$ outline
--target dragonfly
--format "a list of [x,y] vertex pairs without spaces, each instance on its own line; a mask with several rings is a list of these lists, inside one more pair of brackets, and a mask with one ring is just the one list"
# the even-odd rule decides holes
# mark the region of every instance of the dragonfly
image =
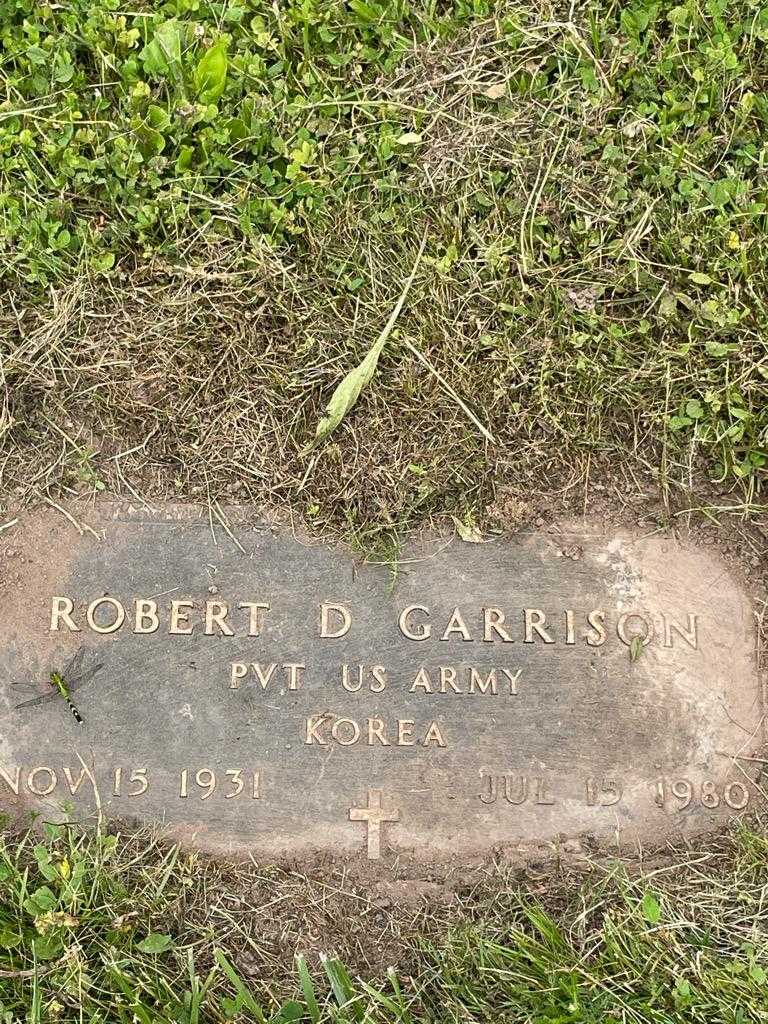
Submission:
[[87,656],[88,652],[87,648],[81,646],[61,671],[51,671],[49,675],[49,683],[52,688],[47,693],[23,702],[16,706],[16,710],[42,705],[61,699],[65,701],[77,725],[83,725],[84,721],[71,696],[72,692],[78,690],[90,681],[102,667],[101,663],[88,662]]

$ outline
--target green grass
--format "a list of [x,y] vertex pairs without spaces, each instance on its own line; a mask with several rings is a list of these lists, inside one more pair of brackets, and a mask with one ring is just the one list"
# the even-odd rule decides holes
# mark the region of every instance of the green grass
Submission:
[[[661,495],[660,525],[688,506],[764,516],[768,417],[765,140],[768,7],[743,2],[525,3],[207,3],[202,0],[125,8],[106,2],[43,6],[14,1],[2,6],[4,101],[0,110],[0,230],[4,280],[0,487],[15,500],[53,500],[97,492],[227,502],[243,500],[297,512],[313,530],[341,532],[365,550],[392,549],[406,529],[449,517],[489,526],[533,519],[555,489],[589,508],[595,482],[618,502],[654,491]],[[408,297],[368,386],[327,443],[309,447],[334,388],[371,348],[401,294],[422,243],[425,247]]]
[[389,171],[396,191],[401,163],[410,164],[413,145],[399,139],[414,115],[365,96],[378,77],[390,73],[414,43],[432,40],[491,10],[488,3],[363,2],[211,3],[185,0],[157,5],[135,4],[128,10],[113,2],[42,5],[14,2],[1,5],[6,100],[3,104],[3,224],[10,272],[27,281],[45,283],[84,268],[106,271],[128,252],[161,252],[179,258],[196,239],[266,236],[274,241],[292,239],[338,198],[374,181],[386,189]]
[[531,871],[519,878],[509,869],[436,873],[428,891],[405,899],[408,883],[392,879],[372,890],[369,881],[346,869],[218,865],[152,842],[148,835],[81,835],[73,829],[46,826],[47,837],[8,838],[0,850],[0,1020],[146,1023],[223,1021],[476,1022],[647,1024],[742,1024],[768,1020],[768,893],[767,844],[761,833],[742,828],[712,840],[706,852],[673,851],[646,863],[549,864],[544,875]]

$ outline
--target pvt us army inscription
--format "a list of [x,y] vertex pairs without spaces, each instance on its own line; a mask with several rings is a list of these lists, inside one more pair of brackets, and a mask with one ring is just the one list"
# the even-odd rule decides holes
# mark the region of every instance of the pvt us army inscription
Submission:
[[569,838],[616,844],[650,843],[710,829],[753,806],[761,793],[752,757],[763,741],[751,606],[747,595],[714,555],[668,538],[609,535],[590,528],[534,533],[480,545],[415,545],[392,586],[384,568],[356,565],[347,551],[308,544],[264,527],[218,531],[192,509],[134,513],[105,506],[79,539],[60,521],[42,516],[27,521],[23,544],[0,549],[4,585],[2,599],[0,798],[6,809],[85,819],[96,814],[161,822],[173,836],[211,852],[281,856],[319,850],[376,860],[390,853],[427,860],[523,850]]

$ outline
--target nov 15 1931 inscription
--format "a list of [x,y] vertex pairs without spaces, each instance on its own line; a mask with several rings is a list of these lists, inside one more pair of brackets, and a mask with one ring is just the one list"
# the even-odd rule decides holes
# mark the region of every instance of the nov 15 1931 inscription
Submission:
[[575,838],[648,844],[714,827],[753,806],[761,794],[753,757],[763,740],[753,618],[748,597],[715,555],[666,537],[603,533],[587,527],[534,533],[477,545],[443,542],[413,546],[394,577],[386,567],[357,565],[347,551],[306,543],[263,525],[219,528],[194,510],[139,511],[103,506],[80,537],[62,518],[30,517],[2,547],[0,802],[49,817],[102,815],[162,822],[171,834],[205,850],[277,856],[320,850],[376,860],[391,853],[425,859],[467,857]]

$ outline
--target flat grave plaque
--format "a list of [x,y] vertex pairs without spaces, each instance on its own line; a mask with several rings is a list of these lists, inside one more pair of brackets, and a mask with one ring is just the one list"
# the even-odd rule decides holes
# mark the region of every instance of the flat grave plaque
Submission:
[[162,822],[171,836],[205,851],[284,858],[319,851],[374,860],[395,855],[430,861],[519,852],[570,839],[624,847],[707,831],[752,808],[761,794],[754,756],[763,743],[754,618],[748,595],[715,554],[668,537],[605,533],[585,524],[474,544],[445,540],[413,543],[394,575],[386,566],[360,565],[344,550],[302,541],[269,524],[223,526],[203,512],[181,509],[135,510],[105,505],[77,514],[88,526],[80,537],[63,517],[40,514],[24,518],[0,543],[2,650],[0,657],[0,802],[7,810],[39,812],[46,820],[120,818]]

